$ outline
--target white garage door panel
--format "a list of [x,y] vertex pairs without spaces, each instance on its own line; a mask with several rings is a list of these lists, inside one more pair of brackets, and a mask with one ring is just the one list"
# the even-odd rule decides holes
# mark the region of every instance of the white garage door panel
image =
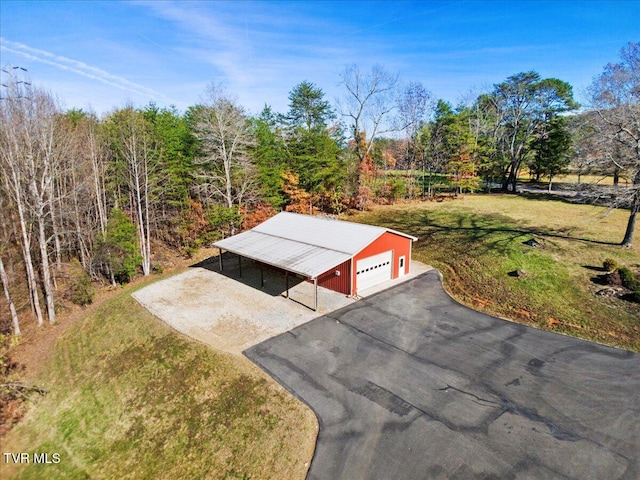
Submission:
[[391,279],[393,252],[389,251],[365,258],[356,262],[356,286],[357,290],[363,290],[371,287]]

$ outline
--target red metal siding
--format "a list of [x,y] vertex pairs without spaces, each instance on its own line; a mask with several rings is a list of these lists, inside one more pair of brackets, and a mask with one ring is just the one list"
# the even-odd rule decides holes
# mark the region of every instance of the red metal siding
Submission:
[[356,255],[353,260],[352,276],[352,292],[357,292],[356,277],[355,270],[357,261],[386,251],[393,250],[393,254],[392,279],[398,278],[398,272],[399,258],[405,255],[405,274],[409,273],[410,265],[411,239],[390,232],[386,232]]
[[[351,294],[351,276],[350,274],[351,270],[350,266],[351,264],[351,260],[349,260],[322,274],[318,278],[318,285],[347,295]],[[336,276],[336,272],[340,272],[340,274]]]

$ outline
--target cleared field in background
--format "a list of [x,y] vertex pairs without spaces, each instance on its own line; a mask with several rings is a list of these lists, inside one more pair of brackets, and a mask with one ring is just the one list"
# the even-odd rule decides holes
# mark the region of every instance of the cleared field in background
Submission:
[[[553,177],[553,183],[592,184],[607,186],[613,186],[614,176],[589,174],[581,175],[578,181],[578,175],[574,173],[570,173],[565,175],[560,175]],[[422,171],[413,169],[414,170],[382,170],[377,173],[378,178],[382,180],[387,177],[392,178],[412,177],[417,180],[424,175]],[[450,175],[441,173],[432,173],[432,182],[437,185],[441,184],[444,186],[449,185]],[[527,169],[523,169],[518,177],[519,181],[528,182],[532,179]],[[623,186],[630,182],[627,178],[621,176],[619,179],[619,185]],[[543,176],[540,183],[546,183],[549,179]],[[429,174],[425,172],[425,178],[428,178]]]

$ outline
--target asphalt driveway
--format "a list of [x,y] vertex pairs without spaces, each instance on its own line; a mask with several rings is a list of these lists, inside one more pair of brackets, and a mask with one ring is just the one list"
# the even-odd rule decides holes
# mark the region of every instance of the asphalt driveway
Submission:
[[316,411],[321,427],[308,479],[465,479],[469,478],[532,479],[640,479],[640,356],[549,332],[540,331],[475,312],[456,303],[443,291],[438,271],[431,271],[417,278],[319,318],[246,350],[245,354]]

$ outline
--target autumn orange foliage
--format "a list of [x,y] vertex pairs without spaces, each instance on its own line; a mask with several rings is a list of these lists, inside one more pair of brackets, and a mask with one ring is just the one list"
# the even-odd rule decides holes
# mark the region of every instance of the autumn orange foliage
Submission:
[[182,215],[182,221],[179,227],[179,231],[181,244],[191,246],[195,244],[197,240],[207,229],[208,225],[204,209],[201,203],[191,199],[187,209],[185,209]]
[[242,230],[248,230],[260,224],[273,216],[277,213],[275,209],[270,204],[266,203],[259,203],[253,211],[248,212],[244,209],[240,210],[243,216],[242,225]]
[[283,182],[283,190],[288,199],[285,209],[286,211],[291,212],[309,214],[314,214],[311,202],[311,195],[305,190],[299,187],[299,177],[295,174],[289,171],[287,171],[281,175]]

